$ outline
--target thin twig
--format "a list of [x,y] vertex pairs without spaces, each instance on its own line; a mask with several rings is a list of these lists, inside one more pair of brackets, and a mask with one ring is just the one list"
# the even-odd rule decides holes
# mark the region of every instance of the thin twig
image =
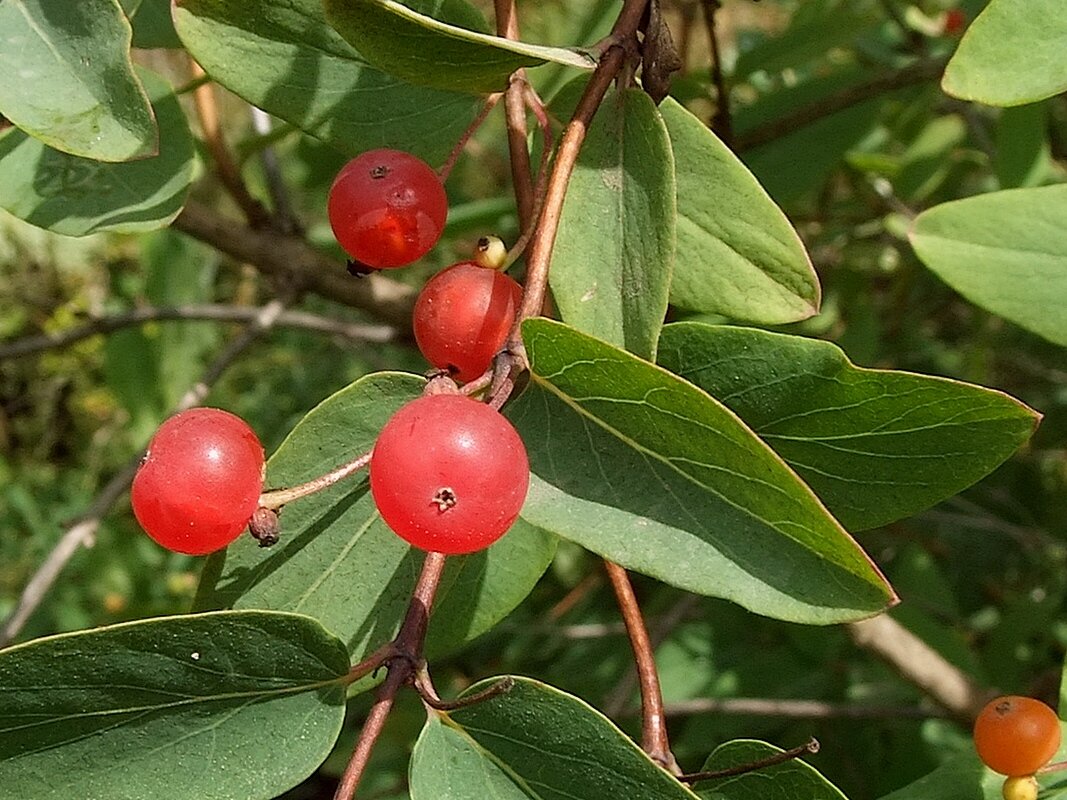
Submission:
[[[261,313],[260,308],[222,304],[204,304],[172,307],[143,307],[105,317],[98,317],[82,325],[52,334],[28,336],[0,346],[0,360],[28,355],[48,350],[63,348],[96,335],[105,334],[127,327],[158,321],[192,321],[251,322]],[[347,322],[298,311],[284,311],[279,317],[275,327],[289,327],[342,337],[351,341],[384,343],[397,339],[398,331],[389,326]]]
[[334,796],[334,800],[351,800],[365,770],[375,743],[380,735],[399,688],[412,680],[416,669],[422,661],[422,652],[429,617],[446,559],[441,553],[427,553],[422,570],[399,632],[393,643],[391,656],[388,661],[388,675],[378,691],[374,703]]
[[446,181],[467,143],[482,124],[502,97],[504,93],[498,92],[488,96],[479,113],[459,138],[441,167],[437,170],[438,176],[442,182]]
[[342,264],[312,247],[300,238],[283,235],[268,229],[252,229],[197,202],[190,201],[172,224],[177,229],[209,245],[241,262],[251,264],[266,274],[338,302],[368,311],[379,319],[397,325],[404,333],[410,330],[411,314],[416,294],[414,289],[379,273],[357,280],[348,275]]
[[[20,596],[17,605],[5,621],[0,636],[0,648],[14,639],[43,600],[68,562],[81,547],[90,545],[103,519],[132,481],[144,452],[142,449],[103,489],[83,516],[68,525],[60,539],[27,584]],[[284,307],[283,301],[274,299],[258,310],[257,317],[232,339],[207,368],[201,377],[183,396],[175,408],[174,413],[190,408],[202,402],[212,386],[237,357],[267,330],[275,325]]]
[[734,137],[734,149],[740,151],[752,149],[782,137],[814,122],[885,93],[916,84],[925,82],[940,75],[947,62],[943,59],[931,60],[921,60],[899,70],[883,75],[861,84],[848,87],[836,93],[827,96],[816,102],[744,132],[737,132]]
[[726,145],[731,145],[733,138],[733,130],[729,91],[724,73],[722,55],[717,33],[716,14],[721,8],[721,0],[702,0],[703,11],[711,52],[711,77],[716,93],[716,105],[711,120],[711,128]]
[[783,751],[759,760],[729,768],[681,775],[678,780],[688,783],[692,783],[704,780],[716,779],[740,775],[784,763],[801,757],[805,755],[818,753],[820,747],[819,743],[815,738],[811,738],[808,742],[803,745]]
[[670,748],[663,708],[663,699],[652,645],[629,577],[624,568],[605,559],[604,564],[626,626],[634,656],[641,691],[642,709],[642,748],[653,760],[672,772],[681,772]]
[[[729,698],[701,698],[665,704],[664,713],[669,718],[705,715],[729,715],[797,719],[907,719],[918,720],[951,718],[948,712],[936,707],[926,707],[914,705],[901,706],[840,703],[803,699],[758,698],[733,697]],[[637,716],[641,710],[634,708],[623,712],[622,716]]]
[[[254,228],[263,227],[270,223],[270,217],[263,205],[250,194],[237,166],[225,142],[219,118],[213,83],[202,83],[193,92],[194,103],[205,143],[212,155],[217,176],[225,189],[241,209],[248,223]],[[204,69],[190,58],[191,71],[194,79],[205,77]]]
[[260,508],[278,509],[288,503],[321,491],[348,477],[361,469],[369,463],[371,455],[370,451],[360,455],[325,474],[297,486],[268,491],[261,494],[258,504]]
[[[260,152],[260,158],[272,204],[274,225],[279,232],[286,234],[297,234],[302,230],[294,210],[287,187],[281,173],[281,169],[275,149],[271,146],[265,146]],[[251,116],[254,130],[262,137],[269,137],[272,132],[273,124],[270,115],[258,107],[251,106]]]
[[[510,162],[520,232],[526,232],[531,228],[534,220],[534,188],[527,139],[526,108],[525,88],[527,84],[525,69],[518,69],[511,77],[505,95],[505,110]],[[518,18],[514,0],[494,0],[497,35],[516,41],[519,37]]]
[[883,614],[870,619],[848,624],[848,630],[854,642],[860,647],[879,656],[902,677],[910,682],[958,719],[970,724],[993,693],[979,685],[966,674],[889,616]]

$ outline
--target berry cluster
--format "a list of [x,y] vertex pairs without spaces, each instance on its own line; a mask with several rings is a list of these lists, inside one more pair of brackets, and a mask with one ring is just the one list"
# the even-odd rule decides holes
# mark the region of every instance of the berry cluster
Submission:
[[1037,795],[1037,783],[1033,775],[1053,758],[1061,744],[1061,727],[1055,712],[1039,700],[1022,696],[1003,696],[991,700],[982,710],[976,720],[973,732],[975,747],[980,758],[991,770],[1007,776],[1002,791],[1005,800],[1034,800]]
[[[370,486],[379,513],[392,530],[416,548],[450,554],[470,553],[490,546],[512,526],[524,501],[529,483],[529,466],[523,442],[509,422],[491,407],[460,394],[429,394],[407,404],[382,429],[370,459]],[[202,555],[229,545],[258,513],[265,461],[260,441],[244,421],[219,409],[199,408],[173,416],[160,427],[133,482],[132,503],[136,518],[153,539],[171,550]],[[367,152],[346,164],[333,183],[328,200],[328,217],[340,245],[365,268],[386,269],[407,265],[423,256],[439,241],[447,214],[447,199],[440,179],[428,165],[410,154],[386,149]],[[501,241],[483,238],[476,259],[452,265],[429,280],[416,301],[413,324],[417,344],[428,362],[465,383],[483,374],[503,347],[517,315],[523,289],[500,270],[506,255]]]

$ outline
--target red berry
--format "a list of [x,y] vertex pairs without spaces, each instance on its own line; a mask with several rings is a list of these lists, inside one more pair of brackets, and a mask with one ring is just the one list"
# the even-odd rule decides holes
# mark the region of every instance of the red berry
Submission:
[[414,400],[400,409],[383,428],[375,444],[370,463],[370,487],[378,510],[391,529],[415,547],[448,554],[470,553],[487,547],[501,537],[517,518],[528,488],[529,468],[524,444],[515,429],[501,414],[484,404],[462,395],[430,395]]
[[230,413],[215,408],[196,408],[178,414],[165,421],[153,437],[146,455],[133,481],[131,499],[135,516],[150,537],[169,550],[195,555],[205,554],[225,547],[240,534],[257,508],[263,480],[264,452],[261,443],[247,423]]
[[1013,777],[1032,775],[1055,755],[1061,740],[1060,724],[1055,712],[1045,704],[1035,699],[1019,696],[1003,696],[990,701],[979,714],[974,725],[974,743],[979,756],[988,767],[996,772]]
[[436,173],[423,161],[408,153],[387,149],[378,149],[363,153],[345,165],[335,179],[328,196],[328,216],[337,241],[354,260],[373,268],[392,268],[407,265],[422,257],[436,244],[443,230],[447,214],[447,198],[442,184]]
[[473,262],[461,262],[442,271],[428,281],[417,299],[413,313],[414,334],[420,350],[426,359],[435,367],[448,370],[457,381],[466,382],[480,376],[489,366],[494,356],[504,345],[521,303],[522,289],[518,283],[500,271],[479,266]]

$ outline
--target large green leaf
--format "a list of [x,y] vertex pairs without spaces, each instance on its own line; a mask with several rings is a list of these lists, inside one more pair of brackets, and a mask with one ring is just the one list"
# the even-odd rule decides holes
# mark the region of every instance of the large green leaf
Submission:
[[[312,615],[345,641],[354,661],[391,639],[399,628],[424,557],[389,530],[376,511],[364,472],[326,490],[289,504],[281,514],[282,540],[271,549],[261,549],[247,536],[211,559],[204,573],[197,605],[202,608],[232,607],[280,609]],[[430,628],[430,652],[451,650],[489,629],[527,595],[552,559],[556,538],[521,521],[488,550],[448,561]],[[365,377],[323,401],[298,424],[268,462],[268,485],[278,487],[304,482],[370,449],[382,426],[400,406],[418,395],[425,382],[412,374],[382,373]]]
[[789,221],[744,164],[703,123],[676,101],[668,97],[660,106],[677,164],[678,231],[674,273],[670,294],[672,305],[767,324],[783,323],[805,319],[818,311],[821,286],[801,241]]
[[376,147],[387,146],[412,152],[434,163],[443,159],[480,108],[480,100],[467,95],[414,87],[372,67],[327,24],[320,0],[290,0],[284,4],[262,0],[177,0],[174,11],[175,26],[186,47],[213,78],[253,104],[352,155]]
[[910,515],[954,494],[988,474],[1030,437],[1038,417],[1030,408],[1000,392],[951,380],[897,371],[862,369],[851,364],[841,350],[827,342],[745,328],[677,322],[664,328],[659,359],[663,366],[696,384],[730,408],[797,471],[837,518],[850,530],[874,527]]
[[675,243],[675,194],[673,160],[666,128],[652,100],[642,91],[630,89],[608,95],[592,121],[569,185],[553,253],[550,281],[554,298],[564,320],[575,327],[644,357],[652,359],[667,307]]
[[18,127],[53,148],[70,154],[103,161],[120,162],[155,154],[157,146],[157,134],[151,106],[130,62],[131,28],[117,0],[84,0],[59,4],[45,0],[8,0],[0,3],[0,75],[0,112]]
[[349,664],[343,644],[312,620],[298,615],[256,612],[228,612],[155,619],[37,640],[0,652],[0,795],[5,798],[127,800],[157,797],[169,800],[268,800],[300,782],[325,759],[337,738],[344,717],[345,677]]
[[556,322],[530,319],[522,328],[532,366],[531,386],[508,410],[527,444],[533,476],[523,516],[532,523],[570,539],[622,565],[690,591],[730,599],[755,612],[776,618],[811,623],[827,623],[873,615],[894,601],[893,593],[872,563],[788,466],[731,412],[699,388],[662,369]]
[[960,98],[997,106],[1015,106],[1046,98],[1067,90],[1067,18],[1062,0],[991,0],[984,10],[970,25],[945,71],[942,83],[943,91]]
[[939,205],[918,216],[911,235],[911,243],[924,264],[970,301],[1060,345],[1067,345],[1067,226],[1067,185],[1000,191]]
[[[656,764],[608,719],[578,698],[532,679],[514,678],[511,690],[452,712],[429,711],[429,718],[416,744],[410,768],[411,800],[576,800],[695,800],[695,794]],[[492,685],[495,679],[480,682],[464,694],[468,695]]]
[[169,86],[160,78],[144,70],[138,70],[152,102],[159,128],[159,154],[153,157],[115,164],[70,155],[48,147],[15,128],[0,137],[0,171],[5,176],[0,185],[0,206],[32,224],[62,234],[79,236],[103,230],[137,232],[165,227],[180,212],[193,176],[195,154],[185,115]]
[[[815,769],[801,760],[794,759],[787,762],[734,776],[701,781],[694,785],[695,792],[705,800],[792,800],[799,798],[806,800],[846,800],[844,795]],[[725,770],[771,757],[782,752],[780,748],[756,740],[733,740],[717,747],[701,768],[701,772]]]
[[484,19],[463,0],[423,0],[404,4],[390,0],[324,0],[327,18],[337,31],[371,63],[384,71],[417,85],[475,93],[489,93],[505,89],[511,74],[517,69],[551,62],[591,70],[596,61],[577,50],[537,45],[496,37],[483,32]]

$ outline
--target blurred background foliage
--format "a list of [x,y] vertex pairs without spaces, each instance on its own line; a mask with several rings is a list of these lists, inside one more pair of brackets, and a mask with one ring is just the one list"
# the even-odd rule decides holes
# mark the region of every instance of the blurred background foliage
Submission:
[[[1062,350],[964,301],[918,262],[906,239],[911,216],[939,202],[992,190],[1062,181],[1067,151],[1067,100],[1062,96],[1028,107],[1000,110],[962,103],[940,93],[936,76],[878,93],[739,152],[790,216],[806,243],[825,288],[822,313],[786,330],[835,341],[857,364],[942,375],[1005,390],[1045,414],[1031,443],[982,483],[926,512],[859,538],[904,598],[894,617],[986,686],[1054,700],[1067,642],[1064,608],[1067,555],[1067,361]],[[684,767],[695,770],[714,745],[734,737],[758,737],[789,747],[816,735],[824,749],[810,761],[854,799],[875,798],[915,779],[970,745],[968,732],[938,715],[916,689],[852,644],[844,628],[810,628],[757,618],[725,602],[695,598],[640,578],[637,586],[657,647],[676,753]],[[192,385],[238,325],[215,322],[157,322],[83,340],[73,346],[0,361],[0,616],[5,616],[67,522],[87,510],[99,488],[139,450],[171,406]],[[716,17],[733,107],[732,130],[740,143],[792,109],[812,106],[917,57],[933,63],[950,55],[958,37],[943,30],[952,0],[726,0]],[[0,337],[6,343],[141,306],[207,303],[254,306],[265,296],[264,276],[172,231],[75,239],[46,234],[0,212]],[[543,678],[612,711],[636,733],[636,701],[629,648],[598,561],[574,547],[563,547],[548,574],[529,599],[497,629],[434,670],[440,690],[450,693],[490,673],[515,672]],[[257,344],[213,387],[207,402],[246,417],[272,451],[302,415],[327,396],[369,370],[426,368],[402,331],[397,344],[362,343],[280,326]],[[186,610],[197,580],[198,561],[163,551],[139,533],[124,496],[101,526],[94,546],[79,552],[19,638]],[[470,143],[448,183],[452,211],[444,242],[421,264],[394,277],[416,284],[449,262],[467,257],[476,238],[489,231],[516,238],[503,116],[494,114]],[[282,125],[269,140],[255,135],[242,101],[224,96],[223,119],[253,192],[265,193],[257,155],[268,144],[275,149],[309,239],[342,262],[324,218],[325,192],[344,157]],[[618,6],[604,0],[520,2],[523,31],[530,41],[589,43],[604,33]],[[707,119],[714,111],[703,3],[678,0],[664,5],[686,65],[673,94]],[[424,716],[416,701],[405,696],[377,752],[364,797],[404,797],[407,754]],[[691,702],[740,698],[817,701],[824,718],[707,710]],[[334,759],[288,798],[321,797],[341,769],[357,728],[352,724]],[[368,315],[319,297],[305,297],[300,309],[334,319],[375,323]],[[173,51],[145,50],[137,55],[182,85],[188,77],[182,56]],[[233,215],[206,166],[196,198]],[[532,76],[546,98],[560,85],[563,74],[549,65]],[[977,0],[958,4],[969,20],[985,5]],[[876,709],[873,718],[849,718],[856,706]]]

